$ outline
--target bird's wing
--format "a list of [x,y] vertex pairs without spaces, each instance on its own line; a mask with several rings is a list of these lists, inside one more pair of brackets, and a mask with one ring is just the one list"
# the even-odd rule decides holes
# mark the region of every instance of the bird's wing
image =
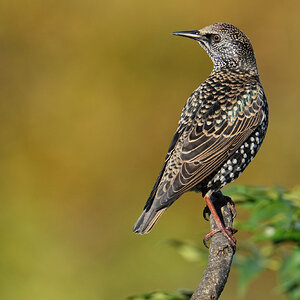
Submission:
[[155,197],[157,190],[158,187],[161,181],[163,175],[165,171],[166,166],[171,156],[183,131],[182,128],[183,127],[179,125],[173,137],[167,153],[165,159],[163,166],[159,174],[154,186],[146,203],[144,207],[145,210],[148,210],[151,206]]
[[157,192],[158,187],[165,172],[165,169],[176,147],[178,142],[181,138],[184,132],[190,124],[196,111],[197,106],[201,105],[201,101],[199,101],[199,97],[200,93],[197,88],[191,95],[188,99],[186,104],[182,111],[178,126],[176,131],[172,139],[171,143],[167,152],[163,166],[159,174],[154,186],[146,203],[144,207],[145,210],[148,210],[151,206]]
[[244,143],[254,130],[261,122],[264,117],[264,113],[262,109],[264,92],[258,83],[256,89],[250,86],[247,93],[240,93],[231,98],[225,98],[219,99],[211,105],[203,105],[198,112],[199,117],[194,119],[192,126],[183,132],[175,145],[160,177],[155,192],[155,201],[157,209],[168,206],[176,200],[181,195],[192,188],[208,176],[219,167]]

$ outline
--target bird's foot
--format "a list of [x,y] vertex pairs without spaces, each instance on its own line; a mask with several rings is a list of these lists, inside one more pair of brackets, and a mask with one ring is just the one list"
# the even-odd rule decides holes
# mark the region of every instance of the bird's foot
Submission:
[[222,228],[215,229],[210,232],[204,236],[203,242],[206,248],[209,248],[207,244],[207,241],[214,235],[219,232],[222,232],[224,235],[229,241],[234,248],[236,247],[236,239],[233,234],[237,232],[238,230],[234,228],[230,228],[220,227]]

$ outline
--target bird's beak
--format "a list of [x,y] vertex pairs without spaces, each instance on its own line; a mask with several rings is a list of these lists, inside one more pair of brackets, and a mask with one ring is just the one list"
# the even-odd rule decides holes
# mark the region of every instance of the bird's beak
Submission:
[[173,32],[172,34],[177,36],[181,36],[197,40],[198,41],[202,40],[206,37],[205,36],[201,34],[198,30],[193,30],[191,31],[183,31]]

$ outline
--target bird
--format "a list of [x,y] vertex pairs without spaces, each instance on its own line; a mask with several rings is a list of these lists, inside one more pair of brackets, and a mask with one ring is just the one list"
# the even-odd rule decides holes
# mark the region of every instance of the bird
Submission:
[[207,53],[213,62],[213,69],[208,77],[189,97],[182,111],[177,128],[165,157],[164,163],[144,208],[143,212],[134,226],[133,231],[138,234],[144,234],[149,232],[160,217],[180,196],[189,191],[193,191],[201,193],[216,223],[218,229],[205,235],[204,242],[217,232],[222,232],[234,247],[237,241],[234,236],[235,230],[231,228],[225,228],[216,211],[214,203],[214,194],[220,193],[220,189],[233,181],[241,174],[256,155],[264,139],[268,125],[268,105],[264,90],[261,83],[253,48],[249,39],[240,29],[230,23],[216,23],[198,30],[172,32],[173,35],[190,38],[198,42]]

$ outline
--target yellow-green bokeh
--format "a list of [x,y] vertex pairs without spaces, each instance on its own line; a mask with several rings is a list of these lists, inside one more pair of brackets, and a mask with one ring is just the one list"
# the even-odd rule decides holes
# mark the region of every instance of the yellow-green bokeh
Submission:
[[[300,92],[299,71],[299,0],[277,1],[195,1],[166,1],[114,0],[110,1],[4,0],[0,2],[0,132],[2,144],[0,148],[0,193],[1,197],[0,222],[0,298],[7,300],[89,299],[118,300],[135,293],[156,289],[174,290],[182,287],[194,289],[199,280],[204,267],[183,261],[172,249],[161,242],[167,238],[199,240],[208,228],[201,215],[204,204],[199,195],[185,194],[165,215],[150,235],[139,237],[130,231],[140,213],[159,171],[182,108],[188,96],[208,75],[212,67],[209,58],[195,42],[169,35],[173,31],[195,29],[220,21],[230,22],[241,28],[250,38],[254,47],[262,81],[270,105],[270,124],[266,139],[256,159],[236,183],[256,185],[281,185],[289,187],[299,183],[300,156],[299,101]],[[256,287],[251,289],[245,299],[283,299],[272,292],[277,279],[265,273],[264,281],[255,282]],[[222,299],[239,299],[235,293],[236,275],[233,271]]]

